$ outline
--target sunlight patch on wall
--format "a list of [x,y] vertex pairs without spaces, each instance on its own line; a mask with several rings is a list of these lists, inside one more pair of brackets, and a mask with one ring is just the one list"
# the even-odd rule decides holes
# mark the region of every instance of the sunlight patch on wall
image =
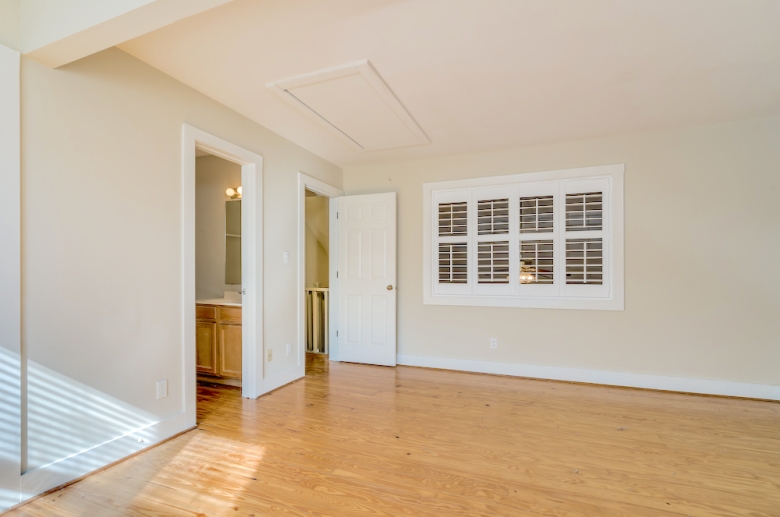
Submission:
[[53,464],[149,426],[159,421],[159,418],[33,362],[28,363],[28,471]]

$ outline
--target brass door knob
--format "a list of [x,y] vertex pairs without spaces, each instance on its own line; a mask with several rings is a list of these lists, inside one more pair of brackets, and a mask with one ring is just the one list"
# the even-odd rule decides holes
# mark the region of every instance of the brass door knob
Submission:
[[389,291],[393,290],[393,286],[392,285],[388,285],[387,288],[388,292]]

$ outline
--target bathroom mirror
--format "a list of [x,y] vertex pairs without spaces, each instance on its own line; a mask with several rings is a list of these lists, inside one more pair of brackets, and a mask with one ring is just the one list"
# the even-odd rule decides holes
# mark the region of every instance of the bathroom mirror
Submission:
[[241,284],[241,199],[226,201],[226,235],[225,274],[225,283],[233,285]]

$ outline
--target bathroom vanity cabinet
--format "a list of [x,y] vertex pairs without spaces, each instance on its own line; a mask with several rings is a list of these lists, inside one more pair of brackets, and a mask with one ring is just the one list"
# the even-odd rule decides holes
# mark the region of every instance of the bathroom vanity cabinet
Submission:
[[198,374],[218,378],[240,380],[242,375],[242,307],[201,304],[196,304],[196,333],[197,367]]

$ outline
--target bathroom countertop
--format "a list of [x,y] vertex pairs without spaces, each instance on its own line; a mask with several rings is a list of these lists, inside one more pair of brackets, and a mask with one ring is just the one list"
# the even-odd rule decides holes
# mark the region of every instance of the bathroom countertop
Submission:
[[242,303],[240,301],[230,300],[223,298],[214,298],[210,299],[200,299],[196,300],[196,304],[211,305],[215,305],[237,307],[241,307]]

